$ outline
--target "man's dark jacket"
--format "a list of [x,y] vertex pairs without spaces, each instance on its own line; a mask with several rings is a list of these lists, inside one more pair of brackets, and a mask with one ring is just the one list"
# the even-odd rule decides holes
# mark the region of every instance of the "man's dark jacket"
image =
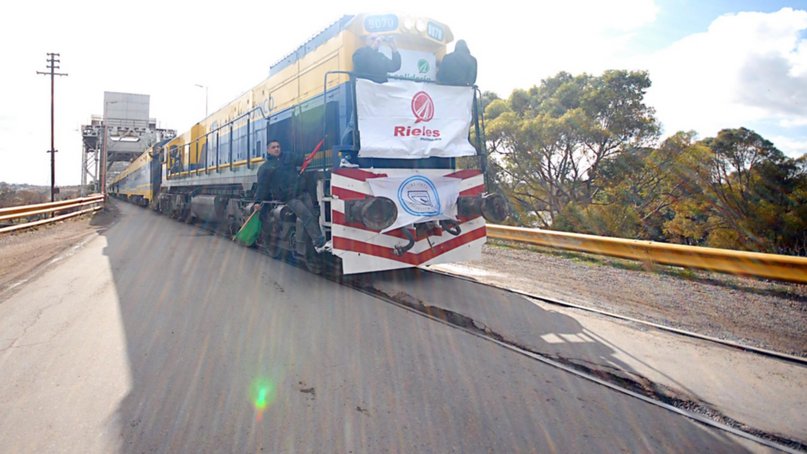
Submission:
[[401,58],[400,53],[396,51],[392,53],[392,60],[379,51],[368,46],[364,46],[355,51],[352,57],[354,66],[354,72],[358,77],[362,77],[378,83],[384,83],[388,81],[388,74],[399,70],[401,66]]
[[471,55],[467,45],[460,39],[455,47],[455,51],[446,55],[440,64],[436,79],[440,83],[450,85],[472,85],[476,82],[477,72],[477,60]]
[[296,157],[284,152],[278,157],[267,155],[266,161],[259,167],[257,174],[257,186],[255,196],[255,202],[259,202],[267,200],[275,200],[286,202],[297,196],[302,189],[303,179],[298,173],[296,166],[300,165],[303,160],[303,156]]

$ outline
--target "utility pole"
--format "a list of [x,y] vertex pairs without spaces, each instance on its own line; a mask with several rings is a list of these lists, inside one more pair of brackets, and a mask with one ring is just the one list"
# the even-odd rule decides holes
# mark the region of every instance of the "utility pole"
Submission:
[[104,201],[107,201],[106,179],[107,169],[107,139],[108,133],[106,115],[104,116],[103,127],[102,150],[101,154],[99,168],[100,166],[99,180],[100,192],[104,197]]
[[54,89],[55,85],[54,80],[55,76],[67,76],[67,73],[58,73],[54,71],[60,67],[58,65],[60,61],[58,58],[61,54],[57,53],[47,53],[49,58],[45,61],[50,65],[46,67],[51,71],[47,72],[43,72],[37,71],[37,74],[44,75],[50,75],[51,79],[51,148],[46,152],[51,153],[51,202],[55,201],[55,153],[58,151],[55,149],[54,128]]

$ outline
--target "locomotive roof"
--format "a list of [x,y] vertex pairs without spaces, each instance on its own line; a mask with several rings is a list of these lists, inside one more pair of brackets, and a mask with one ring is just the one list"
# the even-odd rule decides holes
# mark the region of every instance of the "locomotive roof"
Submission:
[[274,64],[270,66],[270,76],[275,74],[299,60],[301,58],[341,32],[350,22],[355,16],[353,15],[345,15],[286,56]]

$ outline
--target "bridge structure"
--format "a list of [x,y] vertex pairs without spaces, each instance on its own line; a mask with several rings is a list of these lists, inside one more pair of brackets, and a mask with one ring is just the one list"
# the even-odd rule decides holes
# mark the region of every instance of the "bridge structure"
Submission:
[[160,128],[156,119],[149,116],[150,96],[145,94],[114,92],[104,92],[103,115],[92,115],[89,123],[81,126],[82,140],[81,186],[82,190],[81,196],[85,196],[89,192],[101,193],[104,183],[125,169],[128,164],[150,146],[162,140],[176,137],[176,131],[172,129]]

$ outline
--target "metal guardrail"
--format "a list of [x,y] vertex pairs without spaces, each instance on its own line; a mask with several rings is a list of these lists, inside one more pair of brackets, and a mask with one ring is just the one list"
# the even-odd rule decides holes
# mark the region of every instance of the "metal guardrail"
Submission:
[[[0,222],[61,211],[72,210],[92,205],[102,204],[105,199],[103,195],[98,194],[85,197],[55,202],[21,206],[4,208],[0,209]],[[32,222],[22,223],[0,228],[0,234],[20,230],[61,220],[87,213],[100,210],[101,206],[94,207],[85,209]]]
[[807,258],[782,255],[729,250],[608,237],[487,224],[487,236],[492,238],[533,244],[548,247],[636,260],[646,262],[710,270],[738,275],[749,276],[799,283],[807,283]]

